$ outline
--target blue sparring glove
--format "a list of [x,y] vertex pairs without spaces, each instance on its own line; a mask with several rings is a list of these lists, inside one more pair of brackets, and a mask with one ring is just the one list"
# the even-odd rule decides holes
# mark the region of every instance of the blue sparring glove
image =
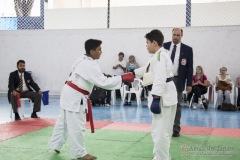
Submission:
[[160,104],[161,97],[159,98],[156,99],[156,98],[153,99],[150,109],[152,113],[156,114],[160,114],[161,113],[161,109]]

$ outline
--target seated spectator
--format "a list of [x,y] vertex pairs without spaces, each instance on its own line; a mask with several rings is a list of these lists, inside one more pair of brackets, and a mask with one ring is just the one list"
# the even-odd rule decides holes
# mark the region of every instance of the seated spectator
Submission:
[[[118,55],[118,59],[114,64],[113,68],[114,72],[114,75],[123,75],[121,74],[125,73],[126,67],[126,61],[124,59],[124,53],[122,52],[121,51]],[[119,98],[121,97],[120,90],[116,90],[116,97]]]
[[[126,72],[132,72],[140,66],[137,64],[137,63],[134,55],[130,55],[129,57],[129,61],[128,63],[127,61]],[[131,105],[131,93],[128,94],[128,100],[123,104],[126,105]],[[132,83],[125,84],[129,87],[127,88],[130,89],[132,87],[131,84]]]
[[240,107],[240,75],[239,75],[236,80],[236,87],[238,87],[238,93],[237,102],[237,106]]
[[[25,61],[23,60],[19,60],[17,63],[17,69],[19,69],[15,71],[10,73],[9,80],[8,89],[9,87],[8,94],[8,99],[12,106],[13,111],[15,114],[15,120],[21,120],[21,119],[18,113],[17,99],[17,95],[20,94],[20,98],[28,98],[34,101],[34,105],[32,115],[31,113],[31,118],[39,118],[36,113],[37,112],[39,112],[41,108],[41,102],[42,92],[39,87],[33,80],[31,74],[25,71]],[[36,92],[32,92],[34,91],[30,88],[32,87]]]
[[118,60],[116,61],[114,66],[113,67],[114,71],[115,71],[114,75],[123,75],[121,74],[125,73],[126,67],[126,63],[124,59],[124,54],[125,53],[121,52],[118,54]]
[[215,87],[217,94],[217,103],[218,109],[221,109],[221,106],[224,100],[225,103],[230,103],[230,93],[232,89],[232,85],[230,76],[227,73],[227,68],[225,67],[221,67],[220,70],[220,74],[216,76],[216,89]]
[[129,58],[129,62],[127,62],[126,71],[128,72],[132,72],[140,66],[137,64],[137,63],[134,55],[130,55]]
[[197,66],[196,68],[196,72],[194,76],[193,77],[193,82],[192,91],[188,94],[187,99],[189,101],[190,101],[194,93],[193,102],[193,109],[197,109],[197,104],[200,104],[201,106],[201,108],[203,108],[202,103],[201,95],[207,93],[208,81],[206,75],[204,75],[204,72],[202,67],[201,66]]

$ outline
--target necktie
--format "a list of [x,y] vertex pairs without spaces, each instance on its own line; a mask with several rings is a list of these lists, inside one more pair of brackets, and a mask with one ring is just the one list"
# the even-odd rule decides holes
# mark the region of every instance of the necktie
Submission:
[[176,51],[176,47],[178,46],[174,45],[172,52],[171,57],[172,62],[174,63],[175,55]]
[[22,92],[23,90],[23,82],[22,73],[20,76],[19,91]]

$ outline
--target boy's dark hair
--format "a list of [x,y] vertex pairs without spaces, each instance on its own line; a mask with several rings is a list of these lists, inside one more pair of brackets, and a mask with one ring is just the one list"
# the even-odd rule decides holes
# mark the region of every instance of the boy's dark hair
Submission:
[[25,63],[25,61],[23,60],[19,60],[17,63],[17,67],[19,64],[20,63],[26,64]]
[[124,58],[124,53],[123,52],[119,52],[118,56],[123,55]]
[[161,31],[156,29],[153,30],[145,35],[145,38],[151,42],[156,41],[160,47],[161,46],[162,46],[164,39],[164,37]]
[[85,48],[86,54],[90,54],[90,51],[93,50],[94,50],[102,44],[102,41],[101,40],[93,39],[88,39],[85,43]]

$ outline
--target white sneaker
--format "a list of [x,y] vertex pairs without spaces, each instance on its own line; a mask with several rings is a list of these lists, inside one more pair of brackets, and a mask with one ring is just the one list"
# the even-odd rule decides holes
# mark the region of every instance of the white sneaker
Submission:
[[197,105],[195,104],[193,104],[193,109],[196,110],[197,109]]
[[105,104],[106,107],[112,106],[109,104]]
[[198,98],[198,104],[202,105],[202,99],[200,98]]
[[200,109],[205,109],[202,103],[200,106]]

